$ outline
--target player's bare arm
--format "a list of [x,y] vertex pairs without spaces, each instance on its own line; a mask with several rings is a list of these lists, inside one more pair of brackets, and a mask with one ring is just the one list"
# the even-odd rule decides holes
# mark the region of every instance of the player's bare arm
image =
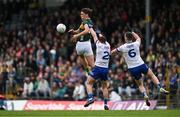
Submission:
[[76,30],[72,29],[71,29],[67,32],[74,34],[75,34],[79,33],[79,29]]
[[141,42],[141,38],[138,36],[139,35],[134,32],[132,32],[132,34],[136,40],[137,41]]
[[95,43],[98,39],[96,33],[93,28],[90,28],[90,31],[92,36],[94,40]]
[[112,50],[110,54],[113,55],[118,52],[117,48],[116,48]]
[[84,25],[85,30],[77,34],[73,35],[72,39],[74,39],[72,40],[76,42],[78,37],[79,37],[88,33],[89,33],[90,30],[87,24]]

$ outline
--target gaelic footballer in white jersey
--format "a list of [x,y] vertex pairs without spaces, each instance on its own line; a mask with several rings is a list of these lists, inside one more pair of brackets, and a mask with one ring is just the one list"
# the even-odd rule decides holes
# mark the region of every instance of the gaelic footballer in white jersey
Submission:
[[[129,32],[126,32],[124,36],[126,43],[115,49],[111,51],[111,54],[118,52],[122,52],[123,56],[128,67],[128,71],[133,75],[131,76],[134,76],[136,80],[139,80],[141,78],[141,74],[143,73],[146,74],[148,73],[148,69],[149,69],[142,59],[140,55],[140,51],[139,47],[140,49],[141,40],[140,38],[136,33],[132,32],[133,33]],[[137,39],[133,42],[133,38]]]
[[106,41],[105,43],[101,43],[98,39],[96,42],[96,55],[95,66],[101,67],[104,68],[108,68],[109,64],[109,60],[110,50],[110,44]]
[[[162,88],[162,87],[158,79],[151,70],[151,69],[147,67],[147,66],[142,59],[140,55],[140,50],[139,50],[141,42],[141,38],[134,32],[126,32],[124,36],[126,43],[115,49],[111,51],[111,55],[112,54],[119,52],[122,52],[123,56],[128,67],[128,70],[135,79],[136,82],[139,88],[139,89],[143,95],[146,102],[147,106],[150,106],[149,98],[146,93],[145,86],[144,88],[143,82],[141,78],[142,73],[143,74],[146,74],[154,83],[158,88],[160,92],[167,94],[169,93],[169,92]],[[133,43],[134,37],[136,41],[134,42]]]
[[145,63],[144,62],[141,57],[140,54],[139,48],[140,44],[140,42],[138,41],[137,41],[130,43],[126,43],[123,45],[117,48],[118,53],[119,52],[122,52],[123,54],[123,56],[127,64],[128,68],[133,68],[141,65]]
[[[110,54],[110,44],[106,41],[105,37],[101,34],[99,34],[98,37],[99,37],[98,39],[94,39],[94,41],[96,44],[96,56],[95,65],[91,72],[90,72],[86,82],[86,87],[88,95],[88,99],[84,106],[85,107],[87,107],[94,102],[93,94],[92,89],[93,84],[98,78],[102,83],[102,90],[104,98],[104,108],[105,110],[109,110],[109,108],[107,104],[108,98],[109,97],[108,90],[108,70]],[[94,33],[93,31],[92,33]]]

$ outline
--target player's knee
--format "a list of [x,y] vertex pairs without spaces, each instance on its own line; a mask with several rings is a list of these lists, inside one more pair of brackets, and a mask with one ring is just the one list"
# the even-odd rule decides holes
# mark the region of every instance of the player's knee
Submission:
[[108,87],[102,87],[103,92],[104,91],[107,91],[108,89]]
[[92,85],[93,84],[93,80],[89,78],[86,80],[86,85]]
[[103,82],[105,83],[102,83],[102,89],[105,90],[103,89],[108,89],[108,85],[107,82]]
[[94,61],[89,61],[88,63],[91,68],[92,68],[96,65],[94,65]]
[[90,62],[90,67],[93,68],[95,66],[93,62],[91,64]]
[[144,88],[144,85],[143,84],[139,84],[139,88]]
[[89,83],[87,79],[85,83],[86,86],[90,84]]

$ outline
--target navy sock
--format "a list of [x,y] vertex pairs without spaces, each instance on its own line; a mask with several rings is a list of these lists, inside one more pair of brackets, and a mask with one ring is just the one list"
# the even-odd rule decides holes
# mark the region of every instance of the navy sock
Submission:
[[108,99],[106,98],[104,98],[104,105],[107,105]]
[[158,90],[163,87],[162,86],[160,83],[158,84],[157,85]]

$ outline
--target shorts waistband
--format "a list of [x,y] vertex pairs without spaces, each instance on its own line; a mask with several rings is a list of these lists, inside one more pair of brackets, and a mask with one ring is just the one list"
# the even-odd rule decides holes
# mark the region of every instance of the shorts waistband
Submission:
[[89,40],[78,40],[78,42],[87,42],[91,40]]

